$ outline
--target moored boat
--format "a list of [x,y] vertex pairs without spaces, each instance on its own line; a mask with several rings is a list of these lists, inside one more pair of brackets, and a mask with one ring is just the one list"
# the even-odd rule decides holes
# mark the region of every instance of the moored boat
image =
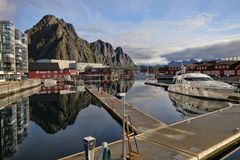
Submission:
[[175,76],[173,80],[173,84],[169,85],[168,90],[168,91],[196,97],[207,98],[212,99],[227,100],[230,95],[232,95],[235,91],[236,87],[233,86],[223,82],[213,80],[211,77],[205,74],[199,73],[185,73],[187,74],[183,74]]

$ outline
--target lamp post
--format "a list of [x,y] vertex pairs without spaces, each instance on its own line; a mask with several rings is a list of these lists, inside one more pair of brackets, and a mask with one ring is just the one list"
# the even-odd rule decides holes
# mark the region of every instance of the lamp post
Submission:
[[125,93],[118,93],[118,96],[122,97],[122,101],[123,113],[123,121],[122,128],[123,126],[122,132],[123,130],[122,137],[123,135],[122,140],[122,160],[126,160],[126,149],[125,140],[126,142],[125,137],[126,137],[125,132]]

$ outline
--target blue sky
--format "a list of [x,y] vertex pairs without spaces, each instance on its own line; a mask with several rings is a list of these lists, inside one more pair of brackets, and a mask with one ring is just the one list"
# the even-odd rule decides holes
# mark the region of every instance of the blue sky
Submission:
[[85,39],[90,42],[99,39],[110,42],[114,47],[121,46],[133,58],[136,63],[146,63],[146,58],[149,57],[149,63],[166,63],[166,59],[162,58],[161,55],[182,50],[191,47],[196,47],[220,43],[225,43],[237,40],[240,40],[240,0],[67,0],[0,0],[0,18],[12,20],[18,28],[24,31],[34,25],[46,14],[51,14],[64,19],[65,21],[73,24],[80,37]]

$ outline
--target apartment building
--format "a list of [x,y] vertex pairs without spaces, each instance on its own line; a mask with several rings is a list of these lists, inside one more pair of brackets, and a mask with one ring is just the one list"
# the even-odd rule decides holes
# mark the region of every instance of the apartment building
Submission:
[[20,31],[21,30],[15,29],[15,28],[14,24],[10,21],[6,20],[0,20],[0,81],[4,81],[8,79],[14,79],[17,77],[23,76],[27,73],[28,69],[28,57],[27,40],[27,36]]

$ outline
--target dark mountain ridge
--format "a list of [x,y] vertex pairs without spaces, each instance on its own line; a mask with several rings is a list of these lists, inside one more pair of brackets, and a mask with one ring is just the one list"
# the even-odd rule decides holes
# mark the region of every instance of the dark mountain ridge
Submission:
[[40,59],[51,59],[74,60],[77,62],[98,63],[104,63],[105,65],[109,65],[113,67],[123,67],[130,68],[135,67],[133,60],[125,53],[121,47],[114,49],[112,45],[99,39],[99,40],[91,43],[79,37],[76,32],[72,24],[66,23],[63,19],[59,19],[52,15],[46,15],[35,25],[30,29],[25,32],[28,34],[29,59],[33,61]]

